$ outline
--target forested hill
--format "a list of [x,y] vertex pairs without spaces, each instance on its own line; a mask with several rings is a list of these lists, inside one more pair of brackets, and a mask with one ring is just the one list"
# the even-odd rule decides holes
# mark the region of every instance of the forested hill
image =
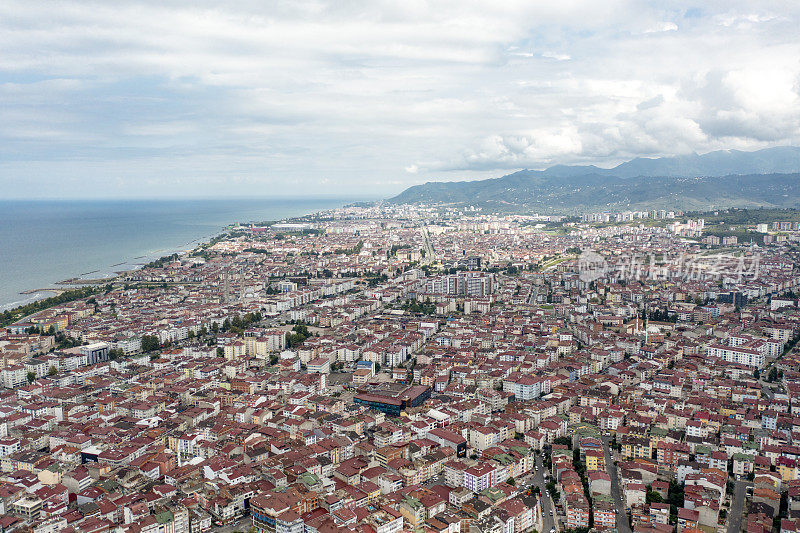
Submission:
[[449,182],[431,182],[412,187],[387,202],[394,203],[438,203],[474,205],[500,210],[581,211],[618,208],[625,209],[650,209],[657,208],[699,210],[722,207],[796,207],[800,205],[800,147],[780,147],[751,152],[725,151],[706,154],[655,159],[636,159],[611,169],[602,169],[591,166],[556,166],[543,171],[524,170],[498,178],[475,181]]

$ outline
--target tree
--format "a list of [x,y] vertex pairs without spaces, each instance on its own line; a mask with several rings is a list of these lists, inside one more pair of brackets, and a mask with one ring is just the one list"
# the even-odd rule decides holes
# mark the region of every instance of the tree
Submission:
[[28,382],[32,384],[35,380],[36,379],[36,375],[35,373],[31,371],[32,372],[28,372],[26,377]]
[[757,368],[755,368],[754,371],[754,379],[759,380],[760,378],[760,370]]
[[553,444],[561,445],[565,445],[569,448],[572,449],[572,441],[571,437],[565,436],[561,437],[559,437],[555,439],[554,438]]
[[98,292],[101,288],[93,287],[83,287],[83,288],[67,290],[55,296],[36,301],[10,310],[3,311],[0,315],[0,327],[9,324],[20,318],[56,305],[84,298]]
[[141,340],[141,350],[146,353],[160,349],[160,343],[158,337],[150,335],[144,335]]
[[216,352],[219,357],[225,356],[224,355],[224,348],[222,347],[217,347]]
[[303,324],[296,324],[292,329],[293,333],[287,332],[286,336],[287,342],[287,347],[292,348],[301,344],[308,338],[312,335],[307,326]]
[[677,510],[684,506],[684,488],[683,484],[679,484],[674,478],[669,483],[668,496],[667,503],[670,503],[670,519],[671,523],[677,523]]
[[53,376],[57,374],[58,372],[58,371],[55,366],[50,366],[49,370],[48,371],[48,376]]
[[516,481],[515,481],[514,477],[509,477],[506,481],[507,484],[514,486],[516,485]]
[[558,502],[560,498],[560,494],[556,486],[555,481],[551,479],[548,483],[547,485],[547,489],[550,494],[552,499],[556,502]]

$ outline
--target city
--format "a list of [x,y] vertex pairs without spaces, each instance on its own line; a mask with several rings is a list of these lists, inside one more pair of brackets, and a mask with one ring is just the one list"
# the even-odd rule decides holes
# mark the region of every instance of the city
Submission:
[[0,533],[800,533],[800,1],[652,1],[247,0],[2,0],[0,15]]
[[[717,213],[687,215],[679,211],[625,212],[576,216],[493,214],[441,205],[377,205],[340,208],[274,223],[236,224],[192,251],[168,256],[102,284],[64,292],[56,305],[1,314],[0,523],[2,530],[156,533],[235,532],[356,532],[539,533],[602,531],[654,533],[795,532],[800,523],[800,353],[794,347],[800,335],[800,228],[789,211],[785,220],[759,220],[712,239]],[[746,242],[734,235],[760,235]]]

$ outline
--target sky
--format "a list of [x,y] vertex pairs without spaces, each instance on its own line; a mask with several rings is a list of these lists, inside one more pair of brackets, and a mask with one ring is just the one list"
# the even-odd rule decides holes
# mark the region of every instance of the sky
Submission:
[[501,176],[522,168],[542,169],[555,164],[595,164],[606,168],[632,158],[800,144],[800,1],[712,0],[699,2],[602,0],[448,1],[283,1],[61,0],[57,1],[5,0],[0,3],[0,198],[30,198],[282,196],[391,196],[414,184]]

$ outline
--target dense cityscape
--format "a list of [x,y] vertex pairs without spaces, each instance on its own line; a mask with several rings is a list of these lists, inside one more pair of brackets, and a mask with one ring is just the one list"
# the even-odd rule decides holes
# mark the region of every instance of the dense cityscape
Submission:
[[381,204],[337,209],[277,223],[238,224],[194,250],[164,258],[105,283],[64,292],[58,302],[1,314],[0,523],[1,531],[158,533],[233,532],[401,532],[494,533],[607,531],[652,533],[795,532],[800,522],[800,355],[794,347],[800,333],[798,224],[793,218],[757,220],[714,233],[713,217],[670,211],[603,213],[579,217],[483,214],[480,209]]
[[646,1],[216,0],[1,0],[0,22],[0,533],[800,533],[800,1]]

